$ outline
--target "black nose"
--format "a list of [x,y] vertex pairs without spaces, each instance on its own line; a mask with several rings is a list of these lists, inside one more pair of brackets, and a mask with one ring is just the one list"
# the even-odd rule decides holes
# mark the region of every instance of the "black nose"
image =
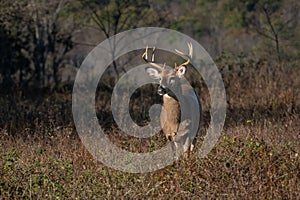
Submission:
[[166,94],[166,90],[165,87],[161,86],[159,86],[158,89],[158,93],[159,95],[163,95]]

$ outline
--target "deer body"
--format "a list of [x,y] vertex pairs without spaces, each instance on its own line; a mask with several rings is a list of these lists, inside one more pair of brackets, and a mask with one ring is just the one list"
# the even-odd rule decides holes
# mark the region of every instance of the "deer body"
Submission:
[[[174,143],[176,148],[180,147],[184,152],[188,151],[193,149],[195,140],[194,139],[195,135],[199,130],[199,125],[200,121],[196,122],[189,118],[189,116],[197,115],[200,116],[201,110],[201,104],[199,98],[195,92],[193,88],[186,83],[184,83],[183,76],[186,70],[186,66],[189,64],[192,53],[192,47],[189,43],[189,55],[186,55],[176,49],[176,52],[188,57],[188,61],[178,66],[175,64],[175,69],[166,69],[165,64],[162,68],[159,64],[154,63],[154,53],[155,49],[153,49],[152,58],[151,62],[147,59],[148,53],[148,47],[142,57],[145,61],[151,65],[151,67],[147,67],[146,71],[150,77],[159,81],[158,94],[162,95],[163,101],[162,110],[160,116],[160,123],[163,131],[165,135],[168,140]],[[181,113],[181,105],[184,109],[184,113]],[[195,110],[195,108],[199,108],[199,110]]]

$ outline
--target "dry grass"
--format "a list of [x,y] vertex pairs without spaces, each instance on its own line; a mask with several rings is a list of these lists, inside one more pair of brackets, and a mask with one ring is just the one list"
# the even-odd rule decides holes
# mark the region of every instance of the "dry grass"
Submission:
[[[0,101],[1,106],[0,131],[1,142],[0,165],[0,196],[4,199],[110,199],[118,198],[127,199],[200,199],[297,199],[300,195],[300,95],[300,71],[298,66],[270,66],[265,62],[251,62],[247,63],[243,61],[234,63],[220,62],[227,92],[228,108],[226,123],[221,137],[218,143],[206,158],[200,160],[195,153],[189,159],[182,159],[170,166],[154,172],[143,174],[133,174],[117,171],[95,161],[79,140],[72,121],[70,92],[67,94],[63,93],[43,94],[39,91],[39,96],[35,98],[34,93],[25,95],[19,93],[13,95],[1,96]],[[123,135],[111,122],[109,111],[103,102],[96,106],[102,110],[98,113],[100,122],[106,126],[106,130],[113,142],[130,151],[145,152],[161,146],[165,143],[165,139],[159,134],[149,140],[138,140]],[[204,107],[204,126],[200,133],[204,134],[209,122],[209,109],[208,94],[205,88],[201,88],[200,92]]]

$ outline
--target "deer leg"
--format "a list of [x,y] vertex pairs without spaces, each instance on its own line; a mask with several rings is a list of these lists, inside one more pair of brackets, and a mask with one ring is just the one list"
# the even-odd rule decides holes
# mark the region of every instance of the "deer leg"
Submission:
[[169,141],[174,141],[174,139],[177,133],[175,132],[170,133],[172,134],[166,134],[166,139]]
[[174,160],[178,160],[179,157],[178,156],[177,151],[178,147],[178,143],[177,145],[175,141],[171,141],[171,145],[173,154],[173,158]]

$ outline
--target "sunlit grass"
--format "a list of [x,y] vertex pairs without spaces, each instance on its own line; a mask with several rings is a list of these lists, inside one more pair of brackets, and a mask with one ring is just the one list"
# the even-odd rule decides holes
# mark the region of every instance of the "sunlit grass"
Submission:
[[[300,146],[299,89],[299,70],[292,73],[290,68],[280,69],[270,74],[264,71],[266,66],[260,66],[255,69],[244,68],[241,76],[239,70],[228,72],[223,72],[227,92],[228,108],[225,126],[221,136],[217,144],[206,158],[199,159],[197,154],[209,123],[209,95],[205,88],[198,89],[204,106],[203,125],[195,151],[189,158],[181,159],[170,166],[154,172],[142,174],[132,174],[114,170],[95,160],[82,144],[78,137],[72,121],[70,94],[59,93],[45,94],[35,98],[28,94],[22,95],[1,96],[0,142],[0,194],[3,199],[131,199],[217,199],[297,199],[300,195],[300,163],[299,150]],[[111,141],[124,149],[134,152],[148,152],[159,148],[167,142],[161,133],[149,139],[138,139],[128,136],[119,130],[110,120],[109,110],[103,102],[99,101],[97,106],[100,124],[105,125],[106,132]],[[282,82],[276,82],[279,76]],[[140,116],[138,112],[132,116]],[[151,102],[151,98],[144,101]]]

